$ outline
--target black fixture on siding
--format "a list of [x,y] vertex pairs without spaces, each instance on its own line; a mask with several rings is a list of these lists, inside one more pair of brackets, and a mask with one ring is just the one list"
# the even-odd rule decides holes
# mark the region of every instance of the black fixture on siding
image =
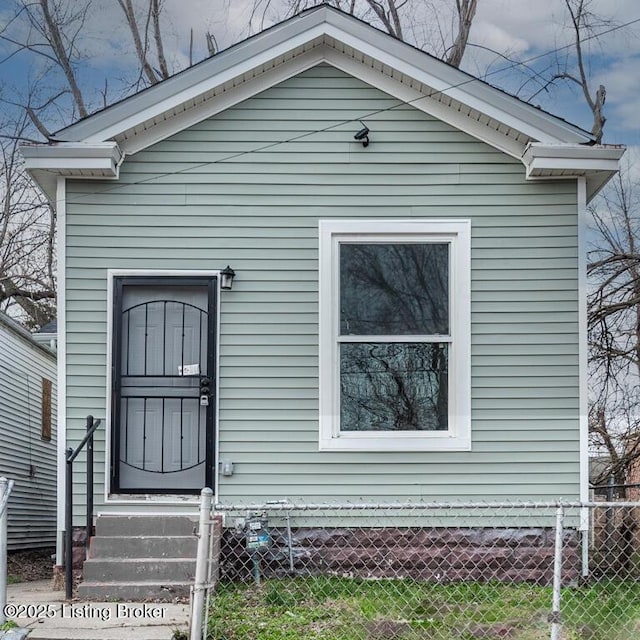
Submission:
[[227,264],[227,267],[220,272],[220,286],[221,290],[231,290],[233,281],[235,274],[234,270]]
[[354,139],[357,141],[362,142],[363,147],[367,147],[370,141],[369,138],[370,129],[361,121],[363,128],[354,135]]

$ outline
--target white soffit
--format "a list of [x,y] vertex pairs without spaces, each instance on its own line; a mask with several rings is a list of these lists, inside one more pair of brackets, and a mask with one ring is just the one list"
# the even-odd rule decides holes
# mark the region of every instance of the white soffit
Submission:
[[539,143],[530,143],[521,158],[526,168],[526,178],[530,180],[542,180],[586,177],[587,189],[587,199],[591,200],[606,183],[619,170],[619,162],[625,151],[625,147],[618,145],[600,145],[596,146],[574,145],[546,145]]
[[522,161],[530,180],[587,176],[588,193],[591,197],[615,172],[624,149],[589,146],[591,135],[581,129],[519,100],[443,62],[348,15],[327,6],[320,5],[249,39],[170,78],[58,132],[53,144],[22,147],[27,168],[48,193],[55,174],[85,178],[116,178],[124,154],[132,154],[232,106],[320,63],[328,63],[381,90]]
[[43,189],[52,203],[56,201],[57,176],[76,177],[87,179],[117,179],[124,156],[117,143],[111,141],[99,143],[57,143],[49,145],[21,145],[20,150],[25,160],[25,167],[28,172]]

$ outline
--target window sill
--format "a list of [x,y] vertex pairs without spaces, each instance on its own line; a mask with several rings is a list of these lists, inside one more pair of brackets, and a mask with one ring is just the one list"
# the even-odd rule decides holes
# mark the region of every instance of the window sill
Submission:
[[471,439],[466,437],[438,436],[427,435],[418,437],[412,436],[398,437],[389,433],[389,437],[359,436],[360,437],[345,436],[330,438],[319,438],[319,451],[378,452],[419,451],[424,452],[459,451],[471,451]]

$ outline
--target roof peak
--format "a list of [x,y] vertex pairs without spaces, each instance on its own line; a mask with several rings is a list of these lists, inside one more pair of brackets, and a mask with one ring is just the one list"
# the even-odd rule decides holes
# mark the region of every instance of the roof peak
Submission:
[[[204,92],[208,79],[214,81],[217,76],[254,58],[258,67],[269,55],[270,50],[283,48],[287,42],[291,42],[291,55],[301,55],[314,39],[323,34],[352,48],[369,48],[368,52],[360,52],[374,59],[376,54],[366,45],[371,44],[380,50],[380,63],[392,66],[398,58],[411,59],[414,66],[425,69],[441,77],[438,86],[430,87],[430,95],[437,93],[479,94],[484,101],[492,93],[504,100],[512,102],[512,107],[538,114],[566,130],[571,142],[588,142],[592,140],[591,134],[572,124],[522,101],[518,98],[405,42],[326,2],[322,2],[241,41],[193,65],[154,85],[145,88],[59,130],[50,139],[55,142],[88,140],[95,142],[117,138],[117,125],[135,111],[141,112],[156,103],[161,103],[172,95],[188,94],[188,99],[197,98],[197,87],[201,86]],[[270,63],[278,64],[274,55]]]

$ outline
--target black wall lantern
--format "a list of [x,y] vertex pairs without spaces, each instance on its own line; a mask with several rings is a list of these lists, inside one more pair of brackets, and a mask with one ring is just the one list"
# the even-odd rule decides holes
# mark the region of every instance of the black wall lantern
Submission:
[[227,264],[227,267],[220,272],[220,288],[223,290],[231,290],[233,281],[235,274],[234,270]]

